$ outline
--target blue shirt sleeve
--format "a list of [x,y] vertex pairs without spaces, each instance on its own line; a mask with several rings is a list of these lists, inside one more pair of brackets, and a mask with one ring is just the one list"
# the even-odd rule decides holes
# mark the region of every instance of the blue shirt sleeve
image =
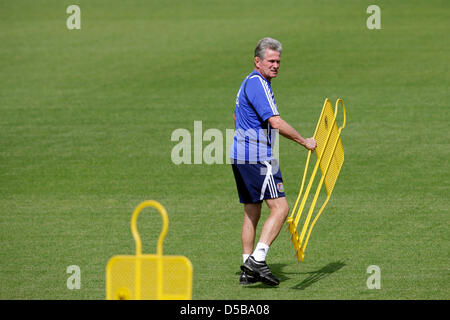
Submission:
[[273,99],[271,91],[265,82],[259,76],[255,76],[248,79],[245,91],[249,101],[253,106],[256,111],[263,121],[265,121],[269,118],[275,115],[279,115],[274,99]]

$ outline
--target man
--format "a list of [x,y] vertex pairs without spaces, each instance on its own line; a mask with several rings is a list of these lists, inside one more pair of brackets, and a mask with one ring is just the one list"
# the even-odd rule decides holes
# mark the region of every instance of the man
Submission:
[[[282,46],[277,40],[270,38],[264,38],[259,41],[255,50],[254,59],[254,69],[242,83],[237,95],[235,110],[233,116],[236,128],[233,144],[230,151],[232,166],[240,201],[244,206],[244,217],[241,236],[243,259],[241,270],[240,283],[245,285],[259,281],[272,286],[278,286],[279,280],[271,272],[265,261],[270,246],[276,238],[289,212],[288,204],[285,197],[282,177],[276,160],[273,156],[272,144],[275,140],[277,130],[283,136],[298,143],[309,150],[314,150],[317,142],[312,138],[303,138],[299,133],[280,117],[271,87],[271,80],[277,76],[280,65]],[[270,211],[269,216],[263,226],[259,240],[255,249],[254,245],[257,225],[261,215],[261,206],[264,199]]]

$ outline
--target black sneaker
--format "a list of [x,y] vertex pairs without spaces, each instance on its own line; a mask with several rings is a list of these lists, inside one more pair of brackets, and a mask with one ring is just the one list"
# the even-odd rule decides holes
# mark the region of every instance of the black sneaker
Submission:
[[255,277],[259,277],[262,282],[266,284],[271,286],[275,286],[279,285],[279,279],[274,276],[271,272],[265,261],[259,262],[255,260],[251,255],[246,261],[246,262],[241,265],[241,270],[247,274]]
[[249,274],[243,271],[241,271],[240,279],[239,280],[241,285],[248,285],[253,284],[259,281],[259,277],[256,277]]

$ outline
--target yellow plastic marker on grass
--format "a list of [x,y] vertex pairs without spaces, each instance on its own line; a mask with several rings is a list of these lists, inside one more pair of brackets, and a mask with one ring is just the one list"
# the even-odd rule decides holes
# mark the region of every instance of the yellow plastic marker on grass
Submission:
[[[303,261],[306,248],[313,228],[326,206],[330,198],[344,161],[344,152],[340,135],[342,130],[345,126],[346,120],[346,116],[345,107],[342,100],[337,99],[334,113],[330,101],[326,99],[313,137],[317,142],[317,147],[315,151],[317,159],[304,194],[303,192],[310,160],[311,151],[308,152],[306,163],[299,193],[293,209],[287,220],[288,228],[298,261]],[[301,228],[301,232],[299,236],[297,229],[299,225],[301,216],[304,209],[319,166],[322,174],[306,217]],[[310,225],[310,223],[323,183],[325,186],[327,196],[324,202]],[[338,128],[336,122],[336,118],[339,104],[342,104],[343,116],[343,122],[342,126]]]
[[[120,255],[114,256],[108,261],[106,269],[106,299],[111,300],[187,300],[192,299],[192,282],[193,268],[190,260],[183,256],[164,256],[162,247],[164,239],[168,229],[168,216],[164,207],[157,201],[150,200],[141,203],[134,211],[131,221],[131,228],[136,247],[136,255]],[[163,222],[162,230],[158,238],[156,254],[142,254],[142,243],[137,228],[137,219],[140,212],[147,207],[152,207],[157,209],[161,215]]]

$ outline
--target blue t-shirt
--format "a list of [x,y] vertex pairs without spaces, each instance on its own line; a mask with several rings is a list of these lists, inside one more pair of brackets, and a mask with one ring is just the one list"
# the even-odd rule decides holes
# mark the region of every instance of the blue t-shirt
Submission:
[[241,161],[256,163],[256,162],[273,160],[272,147],[276,137],[276,130],[272,129],[267,121],[271,116],[279,115],[270,82],[265,79],[258,71],[255,70],[247,76],[241,85],[236,98],[235,117],[236,115],[236,129],[233,142],[230,151],[230,158]]

